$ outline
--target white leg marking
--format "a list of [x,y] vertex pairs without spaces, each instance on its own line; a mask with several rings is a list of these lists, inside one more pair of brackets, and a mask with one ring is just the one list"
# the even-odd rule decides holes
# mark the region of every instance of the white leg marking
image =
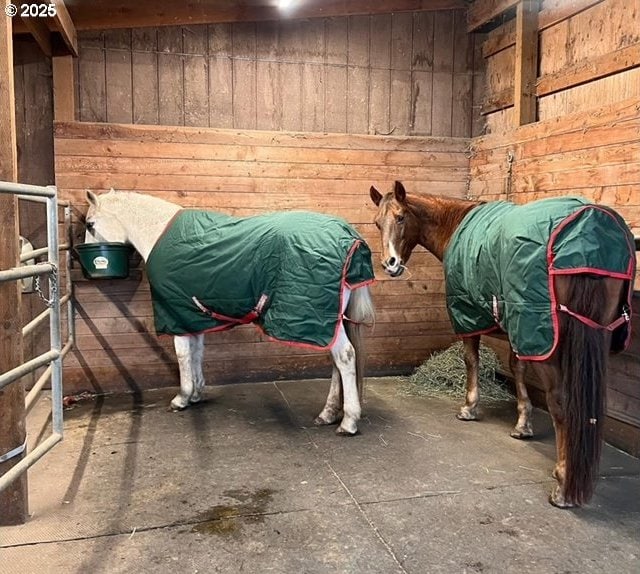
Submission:
[[335,364],[334,364],[329,392],[325,405],[322,411],[314,421],[315,425],[329,425],[334,423],[338,420],[342,406],[342,384],[340,372]]
[[[334,359],[334,364],[329,392],[326,403],[322,411],[314,421],[316,425],[326,425],[335,423],[338,419],[343,406],[342,383],[340,371]],[[342,306],[341,313],[344,314],[348,306],[351,295],[351,290],[345,286],[342,292]],[[340,330],[345,331],[341,324]]]
[[174,336],[174,344],[179,365],[180,381],[180,391],[171,402],[171,408],[179,410],[188,406],[191,397],[193,393],[193,378],[191,341],[189,336]]
[[[342,380],[344,403],[344,414],[343,419],[337,431],[338,434],[352,435],[357,433],[357,423],[360,417],[361,411],[356,382],[356,363],[355,350],[348,338],[343,325],[341,324],[339,330],[338,336],[331,351],[332,356],[335,365],[339,370]],[[346,300],[345,307],[348,302],[348,297],[345,297]]]
[[202,395],[204,390],[205,382],[202,367],[204,348],[204,334],[200,334],[195,336],[191,337],[191,348],[192,356],[194,389],[190,399],[190,403],[196,403],[202,400]]

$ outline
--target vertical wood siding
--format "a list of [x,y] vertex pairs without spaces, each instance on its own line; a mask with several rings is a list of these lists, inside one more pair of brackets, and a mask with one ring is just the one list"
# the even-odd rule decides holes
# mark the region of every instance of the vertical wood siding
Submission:
[[440,11],[356,16],[270,22],[203,25],[80,33],[78,68],[80,121],[194,126],[203,127],[367,134],[420,135],[471,137],[474,78],[473,38],[465,33],[464,11]]

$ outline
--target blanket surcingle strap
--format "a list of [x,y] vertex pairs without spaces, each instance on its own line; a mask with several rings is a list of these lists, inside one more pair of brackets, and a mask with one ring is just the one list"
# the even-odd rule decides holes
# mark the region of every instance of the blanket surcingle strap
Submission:
[[283,212],[240,218],[209,211],[185,209],[177,214],[154,246],[147,260],[146,269],[151,289],[156,331],[160,334],[182,335],[226,330],[242,324],[254,323],[271,339],[324,350],[332,345],[341,321],[343,287],[356,288],[372,282],[374,278],[370,250],[358,233],[344,221],[338,218],[310,212]]
[[[521,360],[547,360],[555,350],[559,336],[558,312],[566,313],[594,328],[613,331],[612,351],[620,351],[628,345],[631,332],[630,325],[631,303],[635,273],[635,252],[633,236],[623,219],[614,211],[606,207],[592,204],[581,198],[552,198],[521,205],[500,201],[481,204],[468,213],[454,233],[444,255],[447,307],[455,333],[468,336],[500,330],[507,333],[512,347]],[[622,279],[628,282],[627,302],[620,316],[609,325],[602,325],[557,302],[554,275],[589,274]]]

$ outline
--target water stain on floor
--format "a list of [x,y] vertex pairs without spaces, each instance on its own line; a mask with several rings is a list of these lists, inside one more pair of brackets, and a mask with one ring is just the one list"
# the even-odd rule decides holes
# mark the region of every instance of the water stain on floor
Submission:
[[228,490],[223,492],[224,496],[235,500],[237,502],[226,505],[217,505],[195,517],[196,524],[192,527],[192,532],[223,536],[237,536],[240,532],[244,523],[250,522],[259,523],[264,522],[264,515],[276,490],[265,488],[252,492],[244,490]]

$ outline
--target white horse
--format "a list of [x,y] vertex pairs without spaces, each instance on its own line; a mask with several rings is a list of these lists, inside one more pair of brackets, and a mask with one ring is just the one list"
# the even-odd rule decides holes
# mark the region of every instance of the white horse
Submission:
[[[362,393],[364,360],[360,330],[362,324],[372,323],[374,316],[374,311],[368,287],[364,286],[352,290],[344,285],[342,293],[342,313],[348,320],[340,320],[338,332],[330,351],[334,364],[329,393],[324,407],[314,422],[317,426],[335,424],[343,416],[336,433],[340,435],[355,435],[361,412],[360,397]],[[137,250],[146,262],[154,246],[173,217],[183,208],[179,205],[147,195],[112,190],[108,193],[99,195],[87,190],[89,207],[86,217],[86,242],[120,242],[130,244]],[[201,402],[205,381],[202,370],[204,334],[174,336],[174,343],[180,371],[180,390],[170,403],[173,410],[181,410],[193,403]]]

